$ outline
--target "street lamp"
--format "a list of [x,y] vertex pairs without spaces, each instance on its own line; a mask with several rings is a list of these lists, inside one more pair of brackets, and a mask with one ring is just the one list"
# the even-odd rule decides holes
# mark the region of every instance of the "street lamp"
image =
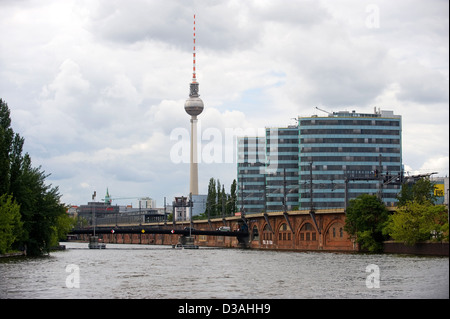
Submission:
[[93,229],[93,236],[95,236],[95,204],[96,192],[95,190],[92,196],[93,204],[93,213],[92,217]]

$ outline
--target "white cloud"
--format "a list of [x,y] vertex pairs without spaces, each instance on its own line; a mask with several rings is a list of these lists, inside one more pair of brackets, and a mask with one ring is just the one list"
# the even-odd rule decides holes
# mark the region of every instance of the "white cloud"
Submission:
[[[316,114],[315,105],[330,111],[354,109],[359,112],[372,112],[374,106],[394,110],[403,119],[403,161],[410,171],[434,169],[445,174],[448,170],[448,100],[448,2],[439,0],[423,2],[414,0],[400,1],[276,1],[142,1],[129,3],[120,1],[41,1],[25,0],[0,2],[0,95],[10,106],[14,129],[25,138],[25,148],[31,155],[34,165],[42,165],[53,183],[59,186],[65,202],[81,205],[89,200],[94,188],[102,195],[107,186],[114,197],[152,196],[162,205],[162,198],[188,193],[189,164],[171,162],[170,151],[175,142],[169,138],[174,128],[189,130],[189,117],[184,110],[184,102],[188,97],[192,68],[192,15],[197,13],[197,74],[205,110],[199,117],[200,139],[204,133],[203,148],[223,147],[222,157],[236,150],[224,141],[227,130],[292,125],[294,117]],[[219,178],[228,188],[236,174],[236,163],[208,164],[204,162],[199,165],[200,191],[205,192],[210,177]],[[368,5],[375,5],[379,14],[379,27],[367,27]],[[222,138],[211,139],[211,131]]]

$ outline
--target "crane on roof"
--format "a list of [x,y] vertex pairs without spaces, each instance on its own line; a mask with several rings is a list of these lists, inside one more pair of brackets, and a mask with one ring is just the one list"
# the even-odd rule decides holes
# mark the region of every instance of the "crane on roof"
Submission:
[[113,200],[131,199],[138,199],[143,198],[142,196],[138,197],[139,196],[129,197],[118,197],[114,198],[110,196],[109,191],[108,187],[106,193],[105,198],[101,199],[106,203],[104,204],[111,204]]
[[326,113],[330,115],[333,115],[333,113],[329,112],[318,107],[315,107],[316,109]]

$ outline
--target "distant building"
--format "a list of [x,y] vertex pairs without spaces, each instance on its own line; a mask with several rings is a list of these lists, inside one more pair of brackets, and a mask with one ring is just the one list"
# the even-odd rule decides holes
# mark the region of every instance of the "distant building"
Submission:
[[206,212],[206,207],[207,195],[192,195],[193,206],[192,209],[192,216],[197,216]]
[[188,197],[180,196],[182,197],[175,197],[175,199],[172,206],[173,206],[173,217],[175,221],[183,221],[187,220],[188,212]]
[[[190,220],[191,213],[190,208],[189,197],[182,196],[180,197],[175,197],[175,201],[173,203],[173,208],[175,221],[186,221]],[[206,209],[206,203],[207,195],[192,195],[192,216],[196,216],[204,213]]]
[[436,198],[436,204],[444,205],[448,205],[449,201],[448,194],[449,196],[449,178],[447,177],[431,177],[431,182],[435,183],[435,187],[434,194]]
[[149,197],[143,197],[145,198],[140,198],[138,202],[138,207],[143,209],[150,208],[156,208],[156,200],[153,199]]
[[[165,208],[148,207],[155,204],[155,201],[149,198],[145,198],[144,201],[139,201],[141,207],[133,208],[132,205],[121,206],[117,205],[111,205],[112,200],[108,190],[104,201],[100,202],[90,202],[86,205],[81,205],[77,208],[78,216],[81,219],[85,220],[88,226],[94,226],[93,219],[95,215],[95,225],[99,227],[104,226],[118,225],[135,224],[166,221],[168,215],[171,211],[170,208],[163,209]],[[69,210],[72,211],[73,207]]]
[[100,218],[114,217],[119,214],[119,206],[113,206],[109,203],[101,202],[88,202],[88,205],[80,205],[78,209],[78,216],[86,220],[89,225],[93,225],[93,215],[97,220]]
[[73,218],[77,218],[78,214],[78,206],[73,206],[75,205],[68,207],[67,213],[69,216],[69,217]]

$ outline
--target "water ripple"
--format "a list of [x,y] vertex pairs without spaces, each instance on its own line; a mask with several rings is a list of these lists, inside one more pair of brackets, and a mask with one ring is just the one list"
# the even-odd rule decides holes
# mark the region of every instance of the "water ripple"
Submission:
[[[108,244],[107,250],[94,250],[84,249],[88,245],[79,243],[65,243],[68,250],[52,253],[50,257],[9,259],[0,261],[0,298],[187,298],[209,299],[220,298],[281,298],[285,299],[298,298],[449,298],[449,267],[448,258],[404,256],[396,255],[371,255],[338,253],[259,251],[252,250],[218,249],[176,250],[161,246]],[[380,287],[371,289],[366,286],[366,267],[371,264],[379,265],[380,274]],[[66,280],[70,273],[66,272],[66,265],[75,264],[79,267],[80,288],[70,288],[66,287]]]

